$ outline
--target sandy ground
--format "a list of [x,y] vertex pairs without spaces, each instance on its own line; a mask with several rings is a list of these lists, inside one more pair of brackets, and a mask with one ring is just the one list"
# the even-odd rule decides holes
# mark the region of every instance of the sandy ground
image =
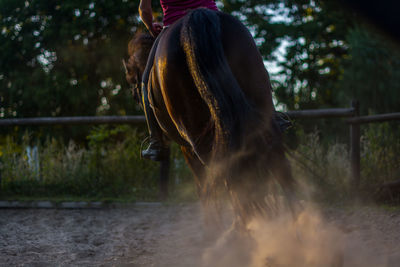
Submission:
[[[204,250],[211,245],[210,241],[204,241],[202,216],[199,204],[173,204],[175,205],[143,206],[128,208],[106,209],[64,210],[48,209],[0,209],[0,266],[200,266]],[[386,258],[385,263],[377,261],[376,266],[400,267],[400,211],[390,211],[368,207],[345,209],[329,209],[324,212],[324,218],[336,227],[350,240],[357,240],[357,246],[362,246],[378,256]],[[346,253],[352,253],[350,244]]]

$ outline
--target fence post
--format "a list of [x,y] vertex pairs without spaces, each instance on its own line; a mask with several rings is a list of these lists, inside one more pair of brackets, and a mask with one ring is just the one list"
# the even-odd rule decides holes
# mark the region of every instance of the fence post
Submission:
[[[360,124],[358,123],[351,123],[350,126],[350,134],[351,150],[350,154],[351,160],[351,167],[352,181],[353,189],[357,190],[359,186],[360,180],[360,128]],[[351,105],[354,110],[354,117],[358,117],[360,113],[359,108],[359,103],[357,100],[353,100],[351,104]]]
[[163,201],[167,199],[168,195],[168,184],[169,180],[170,160],[170,149],[168,146],[168,149],[165,154],[164,158],[160,163],[160,199]]

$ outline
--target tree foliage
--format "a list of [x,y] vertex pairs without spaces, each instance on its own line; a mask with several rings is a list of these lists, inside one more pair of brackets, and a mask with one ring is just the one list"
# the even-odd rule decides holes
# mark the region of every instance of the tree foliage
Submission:
[[274,81],[274,90],[277,100],[288,109],[301,109],[348,106],[352,98],[360,100],[363,112],[368,111],[377,113],[398,111],[398,105],[394,102],[398,99],[400,76],[397,72],[399,59],[399,44],[391,41],[358,12],[343,1],[321,0],[262,0],[223,0],[223,9],[235,15],[245,23],[251,30],[265,60],[277,62],[280,72],[272,75]]
[[138,13],[138,1],[118,0],[114,1],[96,0],[75,0],[55,1],[35,0],[31,1],[13,0],[1,0],[0,5],[0,47],[2,52],[0,56],[0,117],[64,116],[106,114],[123,114],[136,112],[125,78],[121,61],[126,54],[126,47],[129,39],[140,24]]
[[[305,0],[266,1],[256,0],[244,1],[234,0],[223,1],[225,8],[242,19],[250,26],[259,45],[261,52],[266,60],[272,60],[279,61],[280,71],[276,77],[275,94],[278,101],[286,105],[288,109],[297,109],[330,107],[338,105],[338,92],[334,86],[342,74],[341,61],[349,54],[346,39],[348,29],[352,27],[354,16],[340,6],[337,1]],[[282,42],[285,46],[286,52],[280,55],[274,52]]]
[[[0,118],[10,117],[59,116],[109,114],[120,115],[134,113],[138,111],[125,81],[121,60],[126,54],[126,45],[133,32],[141,25],[137,10],[139,1],[123,0],[110,1],[100,0],[66,0],[61,2],[40,0],[27,1],[17,0],[0,0],[0,7]],[[236,16],[249,27],[265,60],[276,62],[279,72],[272,75],[275,98],[288,109],[316,108],[346,106],[351,98],[357,98],[373,112],[395,111],[399,80],[398,76],[399,54],[378,34],[374,33],[368,25],[361,22],[359,16],[344,6],[340,1],[322,0],[222,0],[216,2],[223,10]],[[153,9],[160,15],[159,1],[154,0]]]
[[362,114],[388,113],[400,111],[400,52],[399,45],[376,30],[367,30],[374,28],[370,25],[367,24],[363,25],[359,25],[350,30],[347,37],[349,45],[349,56],[344,63],[343,70],[343,77],[339,83],[340,87],[347,99],[351,98],[356,98],[360,100]]

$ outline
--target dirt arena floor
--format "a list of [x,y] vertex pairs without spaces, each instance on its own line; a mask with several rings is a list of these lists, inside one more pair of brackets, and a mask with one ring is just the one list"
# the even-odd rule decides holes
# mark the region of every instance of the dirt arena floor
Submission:
[[[204,241],[202,217],[199,204],[149,205],[138,206],[127,208],[103,209],[0,209],[0,266],[137,266],[203,266],[202,257],[206,248],[212,245],[209,241]],[[369,265],[373,266],[400,267],[400,210],[392,211],[369,207],[358,208],[336,209],[331,208],[323,212],[324,219],[332,224],[350,240],[358,240],[357,244],[363,246],[378,258],[386,259]],[[352,254],[351,249],[345,253]]]

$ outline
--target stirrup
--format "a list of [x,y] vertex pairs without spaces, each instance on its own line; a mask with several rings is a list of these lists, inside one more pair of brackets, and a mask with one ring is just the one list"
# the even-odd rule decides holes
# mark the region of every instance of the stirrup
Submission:
[[293,125],[289,118],[285,113],[281,112],[275,111],[275,119],[279,127],[279,128],[282,133],[284,132]]
[[155,161],[161,161],[167,158],[167,152],[168,150],[162,142],[163,141],[155,140],[150,140],[150,141],[149,145],[147,149],[141,151],[141,155],[143,158]]

